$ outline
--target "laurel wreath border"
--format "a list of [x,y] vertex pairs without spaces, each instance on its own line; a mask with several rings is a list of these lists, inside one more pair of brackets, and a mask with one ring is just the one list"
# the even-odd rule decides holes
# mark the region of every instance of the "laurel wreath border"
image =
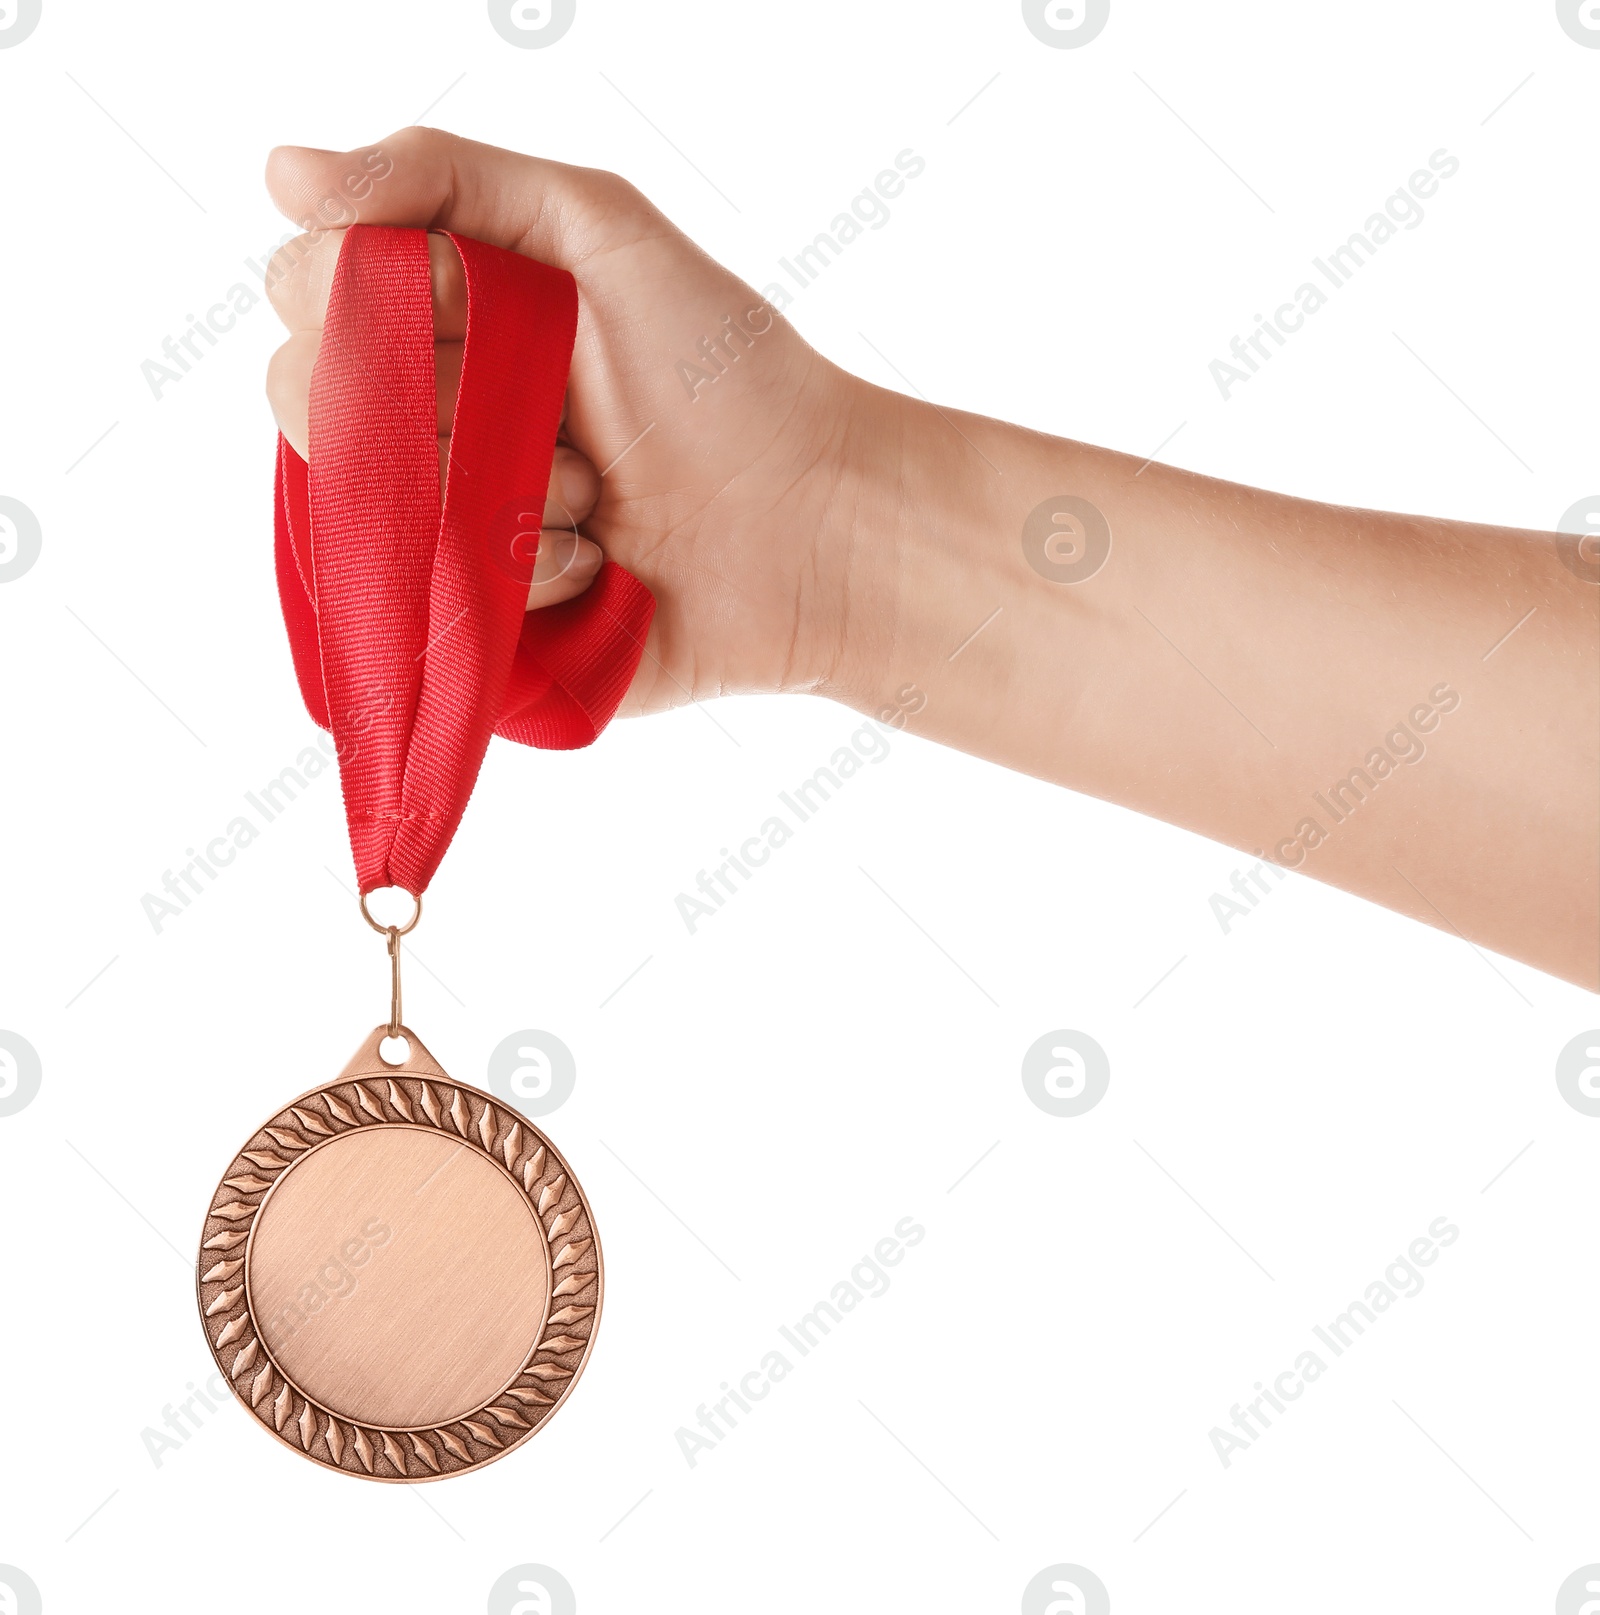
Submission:
[[[480,1090],[445,1079],[366,1073],[310,1091],[277,1114],[239,1152],[213,1197],[203,1232],[196,1287],[208,1345],[231,1388],[266,1428],[296,1451],[342,1473],[389,1482],[429,1481],[477,1468],[526,1441],[560,1405],[585,1366],[602,1300],[598,1247],[588,1205],[567,1166],[542,1133]],[[512,1383],[465,1417],[414,1429],[360,1425],[309,1397],[277,1364],[256,1323],[245,1284],[245,1246],[270,1189],[310,1149],[360,1127],[425,1124],[476,1149],[502,1169],[529,1201],[547,1243],[552,1290],[539,1338]]]

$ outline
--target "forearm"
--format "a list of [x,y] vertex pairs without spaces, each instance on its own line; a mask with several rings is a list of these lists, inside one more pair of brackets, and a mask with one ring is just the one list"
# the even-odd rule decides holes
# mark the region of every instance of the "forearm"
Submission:
[[[834,691],[867,713],[898,712],[914,732],[1200,832],[1593,987],[1600,976],[1600,591],[1563,568],[1547,535],[1332,507],[1241,487],[868,389],[839,511],[848,530],[850,591]],[[1060,494],[1087,500],[1110,524],[1110,557],[1074,560],[1070,517],[1054,544],[1040,545],[1051,514],[1029,515]],[[909,684],[927,698],[915,712],[900,694]]]

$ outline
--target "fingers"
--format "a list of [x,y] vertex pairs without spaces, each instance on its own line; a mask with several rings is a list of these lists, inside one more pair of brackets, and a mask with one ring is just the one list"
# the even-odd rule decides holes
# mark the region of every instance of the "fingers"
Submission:
[[595,578],[603,562],[602,552],[596,544],[570,530],[548,529],[541,531],[538,553],[528,596],[528,609],[532,610],[557,604],[581,594]]
[[572,528],[581,524],[591,517],[599,501],[601,479],[596,467],[584,454],[564,443],[558,443],[552,466],[552,473],[543,522],[543,526]]
[[309,461],[309,395],[311,375],[320,342],[320,332],[304,332],[293,335],[273,354],[268,363],[266,391],[279,431],[301,458]]
[[[400,225],[458,232],[572,270],[591,254],[671,229],[657,211],[618,176],[522,156],[435,131],[412,128],[348,154],[283,146],[270,153],[267,185],[276,205],[307,232],[276,254],[268,274],[268,295],[291,335],[269,365],[268,396],[283,435],[302,456],[308,456],[310,382],[344,230],[355,223]],[[600,479],[592,463],[565,443],[555,453],[528,602],[530,610],[568,600],[585,590],[604,562],[599,548],[575,530],[597,506]],[[442,478],[459,382],[466,315],[465,281],[459,255],[443,236],[430,237]]]
[[[267,395],[280,431],[301,457],[309,460],[309,394],[311,377],[321,339],[318,331],[302,331],[291,336],[273,355],[268,366]],[[555,451],[541,526],[570,531],[591,517],[599,498],[600,478],[592,462],[568,444],[559,443]],[[436,344],[437,429],[441,450],[441,476],[459,387],[463,344],[454,342]]]
[[[312,373],[320,346],[320,333],[315,331],[297,332],[270,357],[267,376],[267,395],[280,431],[302,458],[309,458],[309,395]],[[442,439],[449,436],[459,389],[464,345],[459,342],[435,344],[436,405],[436,432]]]
[[[266,272],[266,292],[281,321],[289,331],[320,330],[324,324],[334,274],[346,231],[340,228],[299,236],[274,253]],[[465,337],[467,300],[464,269],[459,254],[446,236],[435,234],[428,237],[435,338],[460,342]]]
[[[267,395],[280,431],[302,458],[309,459],[309,396],[312,374],[320,347],[322,333],[314,330],[296,332],[273,355],[268,363]],[[449,438],[459,389],[464,345],[460,342],[435,343],[436,434],[442,439]]]
[[311,233],[359,222],[448,229],[570,269],[617,234],[645,228],[661,216],[618,176],[525,156],[431,129],[407,128],[377,144],[342,153],[286,145],[270,152],[266,173],[268,190],[280,211]]

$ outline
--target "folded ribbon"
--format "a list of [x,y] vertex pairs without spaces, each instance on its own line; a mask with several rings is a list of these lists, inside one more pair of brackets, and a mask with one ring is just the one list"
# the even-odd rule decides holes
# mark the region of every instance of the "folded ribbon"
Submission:
[[424,230],[355,225],[344,236],[311,385],[309,466],[280,436],[277,463],[276,570],[295,670],[308,711],[335,739],[360,891],[391,884],[422,894],[454,835],[493,733],[540,748],[569,749],[590,745],[614,714],[636,671],[655,602],[646,587],[609,561],[583,594],[560,605],[527,611],[527,598],[576,327],[577,293],[571,274],[452,233],[466,273],[467,328],[442,501],[440,492],[428,233]]

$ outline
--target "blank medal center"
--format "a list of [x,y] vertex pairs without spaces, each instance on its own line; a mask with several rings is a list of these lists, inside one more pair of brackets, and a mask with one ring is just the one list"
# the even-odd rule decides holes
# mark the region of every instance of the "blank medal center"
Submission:
[[247,1280],[257,1327],[283,1372],[311,1399],[352,1422],[400,1428],[436,1425],[473,1413],[513,1378],[535,1346],[551,1288],[545,1243],[529,1202],[510,1181],[471,1145],[432,1130],[394,1125],[355,1130],[312,1152],[283,1174],[263,1205],[249,1248]]

